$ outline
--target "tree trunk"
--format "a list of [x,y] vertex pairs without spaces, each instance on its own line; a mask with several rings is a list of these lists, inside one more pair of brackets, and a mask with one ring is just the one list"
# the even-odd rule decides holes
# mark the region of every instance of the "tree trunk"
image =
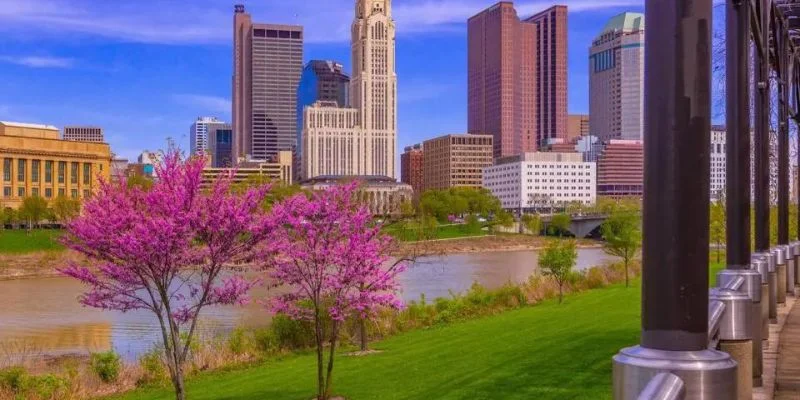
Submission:
[[629,261],[628,257],[626,257],[624,258],[625,276],[625,280],[626,288],[629,287],[629,278],[628,265]]
[[315,330],[317,353],[317,363],[318,385],[318,399],[324,400],[326,383],[325,385],[323,370],[323,341],[321,323],[319,316],[319,312],[317,309],[315,316]]
[[367,326],[366,327],[367,319],[365,316],[360,319],[360,324],[359,328],[360,334],[360,350],[365,353],[368,349],[368,345]]
[[175,368],[175,376],[173,380],[173,383],[175,391],[176,400],[185,400],[185,389],[183,373],[181,364],[177,364]]
[[334,359],[336,346],[337,342],[338,332],[338,324],[335,320],[332,324],[330,344],[330,350],[328,362],[327,373],[325,384],[325,390],[323,395],[322,400],[327,400],[330,398],[332,387],[332,376],[334,364]]
[[560,305],[563,301],[563,284],[560,283],[559,286],[559,303]]

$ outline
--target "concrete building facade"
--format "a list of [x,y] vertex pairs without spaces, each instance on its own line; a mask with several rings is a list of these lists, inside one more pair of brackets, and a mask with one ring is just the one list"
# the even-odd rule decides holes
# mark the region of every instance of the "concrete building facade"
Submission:
[[297,124],[297,88],[303,66],[303,26],[254,23],[242,4],[234,7],[233,35],[234,39],[232,112],[234,137],[234,159],[247,158],[266,159],[282,150],[290,150],[296,146]]
[[264,162],[256,162],[248,161],[240,163],[237,167],[233,168],[229,167],[208,167],[203,169],[203,174],[201,186],[205,188],[211,187],[215,179],[222,175],[231,175],[233,183],[239,183],[244,182],[255,176],[263,177],[289,185],[293,183],[292,168],[292,151],[280,151],[268,161]]
[[448,189],[454,187],[482,187],[482,173],[484,168],[492,165],[493,157],[493,137],[489,135],[461,134],[451,134],[428,140],[423,143],[423,190]]
[[91,126],[65,126],[62,135],[63,140],[72,141],[81,141],[88,142],[105,143],[104,139],[103,128]]
[[1,187],[0,200],[4,207],[18,208],[26,196],[40,196],[48,200],[61,196],[76,198],[86,198],[98,188],[97,179],[101,177],[109,180],[111,171],[111,156],[109,144],[84,141],[69,141],[60,139],[58,129],[53,126],[0,121],[0,178]]
[[210,116],[212,117],[198,117],[194,123],[190,127],[189,135],[190,141],[190,152],[193,154],[205,154],[209,149],[209,131],[213,126],[226,124],[216,117]]
[[360,196],[369,209],[372,214],[376,216],[395,216],[400,214],[402,209],[402,204],[412,201],[413,191],[410,185],[403,183],[398,183],[395,179],[384,176],[360,176],[356,177],[346,176],[319,176],[314,178],[307,180],[300,186],[304,189],[314,191],[326,190],[337,185],[355,180],[360,182]]
[[500,157],[535,151],[537,134],[536,125],[537,110],[536,103],[536,29],[534,25],[521,22],[512,2],[500,2],[468,19],[468,134],[493,135],[493,157]]
[[596,135],[604,142],[611,139],[642,140],[644,119],[644,45],[645,19],[643,14],[626,12],[612,18],[594,40],[590,50],[589,63],[590,97],[590,110],[592,134]]
[[710,153],[711,157],[710,176],[710,200],[715,201],[724,197],[726,186],[726,130],[725,126],[716,125],[712,125],[710,135]]
[[567,135],[566,142],[575,142],[582,137],[590,135],[590,122],[588,114],[569,114],[567,120]]
[[644,150],[642,141],[626,140],[609,140],[605,145],[598,159],[597,170],[597,196],[622,197],[641,197],[643,193]]
[[424,152],[423,146],[421,143],[405,147],[404,151],[401,155],[401,180],[402,182],[410,185],[413,189],[416,196],[421,195],[423,188],[424,170],[423,172]]
[[537,152],[497,159],[495,165],[484,168],[483,173],[482,185],[499,199],[503,208],[516,211],[520,210],[532,212],[544,209],[563,207],[571,203],[594,204],[596,200],[596,165],[592,162],[585,162],[580,153]]
[[567,139],[567,105],[568,33],[567,5],[556,5],[527,18],[525,22],[535,25],[535,61],[536,65],[535,74],[536,79],[535,88],[537,148],[547,143],[549,139],[558,138]]
[[367,162],[365,155],[369,150],[370,139],[368,134],[359,126],[359,113],[357,109],[349,108],[340,108],[335,102],[327,101],[320,101],[304,109],[302,142],[300,146],[301,162],[300,181],[322,175],[374,175],[371,163]]

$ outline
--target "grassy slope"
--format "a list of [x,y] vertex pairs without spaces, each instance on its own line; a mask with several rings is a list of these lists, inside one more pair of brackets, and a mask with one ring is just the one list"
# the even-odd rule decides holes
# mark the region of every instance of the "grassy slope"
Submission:
[[[475,230],[468,230],[465,225],[442,225],[437,227],[432,239],[446,239],[486,235],[488,232],[479,229]],[[385,227],[384,232],[395,237],[397,239],[403,241],[413,241],[418,240],[418,236],[413,230],[409,229],[404,231],[398,224]]]
[[59,251],[65,248],[57,241],[64,231],[58,230],[33,230],[29,235],[26,230],[0,230],[0,253],[20,254],[41,251]]
[[[372,399],[595,399],[610,398],[611,357],[622,347],[638,343],[639,334],[640,291],[637,280],[631,288],[613,287],[569,296],[562,305],[551,302],[490,317],[440,328],[416,331],[375,343],[373,347],[384,352],[364,357],[339,356],[335,374],[335,391],[351,400]],[[239,371],[205,374],[189,381],[189,398],[194,400],[211,399],[308,399],[314,395],[314,358],[310,354],[290,357]],[[168,390],[130,392],[124,399],[174,399]]]

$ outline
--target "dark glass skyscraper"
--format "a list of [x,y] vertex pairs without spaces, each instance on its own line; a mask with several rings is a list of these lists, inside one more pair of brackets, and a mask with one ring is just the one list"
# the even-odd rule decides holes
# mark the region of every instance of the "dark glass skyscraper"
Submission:
[[305,107],[313,104],[317,101],[328,101],[335,102],[340,107],[349,107],[349,89],[350,77],[345,73],[342,65],[334,61],[324,60],[311,60],[306,65],[302,72],[297,91],[297,149],[295,154],[298,158],[302,156],[300,147],[303,129],[303,111]]

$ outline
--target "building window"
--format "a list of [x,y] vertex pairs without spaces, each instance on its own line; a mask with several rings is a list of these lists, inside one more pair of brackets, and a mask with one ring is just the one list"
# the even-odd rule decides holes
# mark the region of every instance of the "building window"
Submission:
[[58,191],[58,196],[60,197],[64,197],[65,195],[65,189],[63,188],[59,188]]
[[26,160],[24,159],[18,159],[17,178],[18,182],[25,182],[26,176],[25,178],[26,172],[25,170],[26,166]]
[[52,198],[52,188],[45,188],[45,198]]
[[12,189],[11,187],[4,187],[3,191],[3,195],[4,197],[9,198],[11,197]]
[[53,161],[45,161],[45,183],[52,183],[53,177],[52,179]]
[[12,169],[12,159],[6,157],[3,161],[3,179],[6,183],[11,181],[12,172],[11,167]]
[[32,187],[32,191],[31,193],[33,197],[39,196],[39,188],[34,187],[33,189]]
[[23,198],[26,196],[26,192],[24,187],[18,187],[18,197]]
[[58,164],[58,183],[61,184],[65,183],[66,166],[66,162],[62,161],[61,160]]
[[78,198],[78,190],[76,189],[71,189],[71,197],[74,199]]
[[89,198],[90,196],[90,191],[88,190],[83,190],[83,197],[85,198]]
[[83,184],[85,185],[89,185],[91,181],[91,164],[87,163],[83,163]]
[[32,182],[38,183],[39,181],[40,165],[40,161],[38,160],[31,160],[31,178]]
[[77,162],[72,162],[70,166],[70,182],[73,184],[78,184],[78,177],[79,163]]

